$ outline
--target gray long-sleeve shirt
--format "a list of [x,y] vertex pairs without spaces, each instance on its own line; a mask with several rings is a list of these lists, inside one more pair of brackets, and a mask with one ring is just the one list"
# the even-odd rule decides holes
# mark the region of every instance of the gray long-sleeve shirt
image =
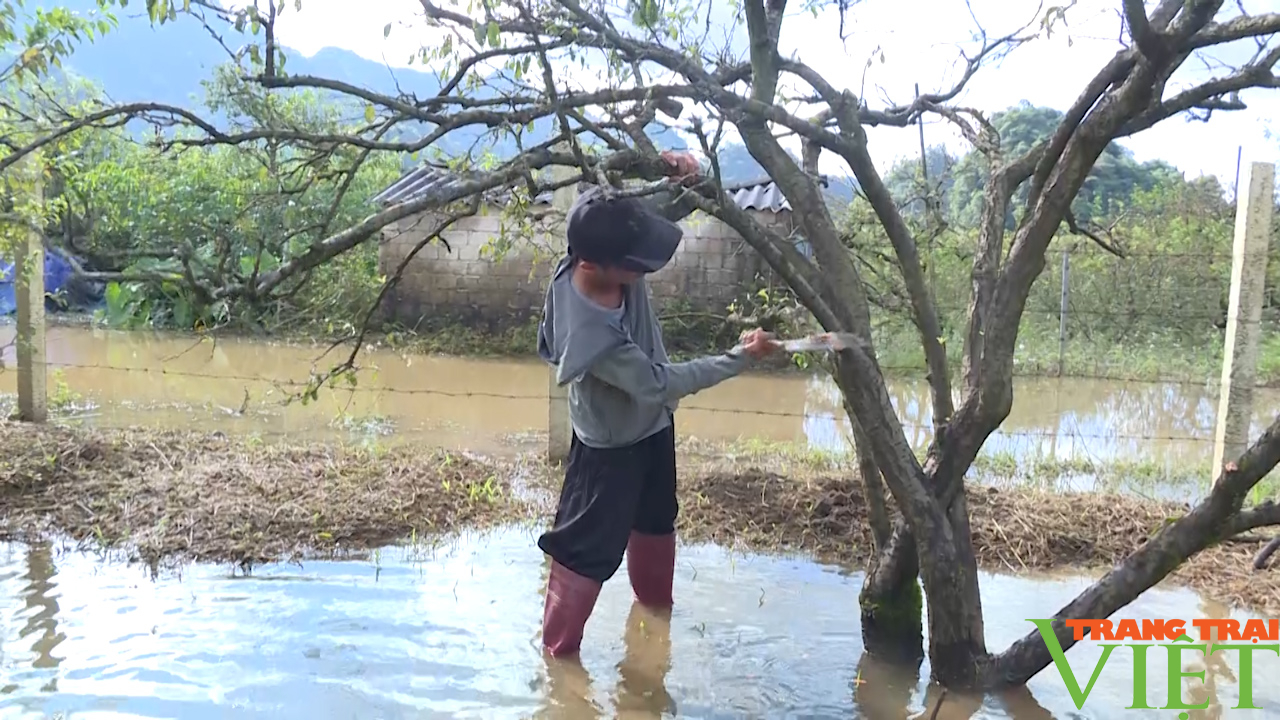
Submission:
[[[567,257],[558,264],[546,293],[543,319],[538,332],[538,355],[556,368],[557,383],[569,386],[570,419],[577,438],[589,447],[608,448],[630,445],[666,428],[680,398],[710,387],[739,374],[751,364],[748,356],[733,352],[672,364],[665,350],[658,320],[650,302],[649,291],[643,277],[626,288],[622,308],[606,308],[588,299],[571,283],[575,264]],[[666,207],[664,214],[671,215],[681,211]]]

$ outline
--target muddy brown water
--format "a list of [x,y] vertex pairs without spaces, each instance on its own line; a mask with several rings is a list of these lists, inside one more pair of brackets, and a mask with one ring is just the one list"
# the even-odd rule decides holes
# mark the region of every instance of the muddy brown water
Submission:
[[[937,701],[937,692],[918,676],[862,660],[856,604],[861,574],[794,559],[736,555],[715,546],[681,547],[675,586],[677,607],[668,622],[633,606],[624,570],[607,583],[588,626],[580,665],[545,661],[538,646],[546,564],[529,530],[462,537],[438,548],[388,548],[366,560],[258,567],[249,577],[201,565],[153,581],[143,571],[44,544],[0,546],[0,716],[17,718],[80,717],[184,718],[602,718],[915,717]],[[1059,675],[1051,668],[1035,677],[1024,694],[978,698],[949,695],[936,718],[1082,718],[1177,717],[1178,710],[1125,710],[1132,702],[1132,652],[1115,650],[1081,710],[1077,710]],[[989,645],[999,648],[1031,629],[1028,619],[1049,615],[1089,583],[1082,577],[1024,578],[986,574],[982,578]],[[1253,667],[1255,710],[1238,710],[1238,653],[1224,651],[1227,669],[1215,668],[1211,698],[1233,718],[1277,717],[1280,688],[1265,679],[1280,673],[1280,659],[1257,652]],[[1114,618],[1250,617],[1183,591],[1151,591]],[[1164,649],[1155,649],[1148,668],[1149,700],[1155,708],[1167,703]],[[1083,687],[1101,655],[1100,646],[1086,641],[1067,653]]]
[[[51,395],[58,396],[58,380],[71,392],[60,395],[82,406],[75,411],[84,421],[107,426],[135,424],[326,439],[364,436],[484,452],[533,447],[547,427],[547,369],[541,362],[404,355],[385,350],[364,353],[357,387],[323,391],[317,403],[283,406],[280,401],[313,372],[331,368],[341,350],[320,358],[322,349],[233,338],[201,343],[185,336],[54,326],[47,337]],[[1203,385],[1098,380],[1018,378],[1013,411],[983,452],[1042,457],[1105,460],[1119,457],[1174,463],[1211,460],[1217,391],[1214,381]],[[749,440],[802,444],[831,451],[849,448],[848,422],[839,408],[838,393],[827,378],[747,374],[686,399],[678,416],[681,434],[713,441]],[[921,379],[896,379],[891,384],[892,398],[912,442],[922,447],[930,437],[929,389]],[[1255,426],[1260,430],[1280,408],[1280,390],[1262,389],[1255,393]],[[7,369],[0,371],[0,393],[14,393],[13,348],[0,355]],[[0,347],[12,340],[13,327],[0,327]]]
[[[862,660],[856,605],[861,574],[804,560],[738,555],[714,546],[683,547],[676,579],[677,609],[669,623],[633,608],[624,572],[607,584],[587,630],[582,669],[544,661],[537,646],[546,563],[526,530],[507,530],[436,549],[387,548],[365,561],[262,567],[246,578],[215,566],[194,566],[153,581],[143,571],[48,545],[0,545],[0,717],[292,718],[555,717],[928,717],[937,696],[917,675]],[[187,338],[54,327],[48,340],[52,395],[75,401],[72,415],[89,424],[179,427],[319,439],[369,438],[493,452],[527,448],[546,427],[546,371],[539,363],[414,357],[375,351],[356,391],[324,392],[316,404],[280,406],[280,385],[306,377],[318,350],[232,339],[196,345]],[[1212,391],[1188,386],[1021,380],[1013,414],[987,451],[1104,459],[1124,454],[1169,460],[1208,458],[1215,405]],[[747,438],[840,450],[846,438],[832,387],[817,378],[747,376],[688,399],[679,415],[682,434],[723,441]],[[948,698],[937,718],[1177,717],[1177,710],[1130,710],[1132,653],[1114,652],[1083,710],[1077,710],[1056,671],[1045,670],[1017,697]],[[998,649],[1032,629],[1026,618],[1050,615],[1089,583],[1082,577],[1019,577],[982,575],[989,645]],[[1151,592],[1114,617],[1250,617],[1183,590]],[[1237,685],[1224,675],[1215,681],[1216,700],[1235,718],[1280,715],[1280,687],[1259,681],[1253,690],[1261,711],[1235,710]],[[917,381],[894,381],[891,392],[916,442],[925,440],[927,389]],[[1067,655],[1085,684],[1102,650],[1085,642]],[[1163,661],[1148,667],[1152,705],[1164,705],[1167,677]],[[1275,677],[1280,659],[1259,655],[1254,677]],[[1280,403],[1270,391],[1259,394],[1259,418]],[[13,372],[0,372],[0,392],[13,392]]]

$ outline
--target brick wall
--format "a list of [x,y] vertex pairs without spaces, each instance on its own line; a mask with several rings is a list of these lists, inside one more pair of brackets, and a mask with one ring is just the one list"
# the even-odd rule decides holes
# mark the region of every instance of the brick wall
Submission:
[[[461,220],[442,234],[452,251],[436,241],[428,244],[411,260],[385,308],[388,317],[412,327],[424,317],[447,315],[480,318],[523,316],[541,309],[547,278],[564,249],[561,216],[543,206],[543,216],[521,230],[508,226],[504,237],[500,209],[488,206],[481,214]],[[768,273],[768,266],[732,229],[712,217],[697,212],[681,223],[686,235],[672,262],[650,279],[655,305],[660,307],[670,298],[679,298],[702,310],[719,311],[754,282],[757,273]],[[391,275],[413,247],[435,228],[434,216],[413,216],[383,229],[379,255],[381,272]],[[789,230],[790,211],[768,212],[748,210],[758,221]],[[485,247],[492,242],[509,248],[497,260]]]

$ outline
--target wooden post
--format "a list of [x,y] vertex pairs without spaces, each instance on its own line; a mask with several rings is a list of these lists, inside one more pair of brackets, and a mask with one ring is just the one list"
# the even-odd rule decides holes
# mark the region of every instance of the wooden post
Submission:
[[[14,268],[17,315],[16,351],[18,370],[17,384],[19,419],[26,422],[43,423],[47,418],[47,391],[44,262],[43,234],[34,229],[29,229],[15,248]],[[41,208],[43,204],[43,169],[37,156],[30,156],[25,163],[32,183],[33,202]]]
[[1060,317],[1058,359],[1058,376],[1062,377],[1064,370],[1064,360],[1067,335],[1067,319],[1069,299],[1069,252],[1065,247],[1062,254],[1061,274]]
[[1215,483],[1221,474],[1224,463],[1238,458],[1247,447],[1252,415],[1252,399],[1255,382],[1259,340],[1275,189],[1275,165],[1270,163],[1253,162],[1248,168],[1243,192],[1237,191],[1237,211],[1234,237],[1232,270],[1219,405],[1216,425],[1213,467]]
[[[550,367],[548,377],[548,435],[547,458],[549,462],[558,463],[567,460],[570,450],[572,431],[569,415],[568,387],[559,385],[556,381],[556,367]],[[555,191],[553,197],[553,206],[566,216],[577,194],[576,186],[571,185]],[[574,174],[574,169],[560,166],[553,166],[551,176],[557,180],[565,179]],[[551,231],[556,238],[564,238],[564,225],[560,224]]]

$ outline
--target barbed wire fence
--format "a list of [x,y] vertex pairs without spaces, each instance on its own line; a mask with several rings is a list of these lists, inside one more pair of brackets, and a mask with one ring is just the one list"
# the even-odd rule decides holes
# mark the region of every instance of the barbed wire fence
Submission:
[[[1061,244],[1059,270],[1049,263],[1027,302],[1015,362],[1015,416],[1021,404],[1032,417],[1011,417],[988,444],[1003,452],[1018,441],[1050,443],[1050,454],[1062,455],[1058,445],[1075,443],[1083,456],[1113,455],[1102,445],[1124,443],[1181,444],[1197,448],[1189,454],[1202,459],[1214,442],[1215,407],[1222,379],[1223,346],[1230,307],[1233,248],[1125,250],[1120,258],[1078,238]],[[902,308],[878,312],[875,344],[882,369],[890,378],[907,439],[926,441],[932,430],[921,374],[925,369],[919,341]],[[89,371],[208,381],[209,387],[231,383],[276,388],[283,397],[306,387],[311,379],[194,369],[161,357],[135,358],[137,364],[85,362],[78,357],[33,361],[51,371]],[[847,443],[846,421],[836,393],[827,388],[828,397],[812,402],[805,396],[793,410],[707,402],[695,395],[679,405],[685,413],[704,413],[732,426],[734,416],[798,420],[808,435],[814,425],[826,425],[827,445]],[[1280,267],[1270,267],[1266,251],[1253,261],[1265,267],[1266,288],[1261,319],[1236,318],[1237,326],[1253,328],[1260,348],[1256,387],[1280,387]],[[435,378],[440,387],[391,387],[364,379],[353,387],[330,387],[333,394],[410,396],[555,403],[554,391],[544,382],[509,391],[459,388],[457,378]],[[969,280],[966,272],[935,275],[934,294],[946,327],[949,353],[958,362],[968,311]],[[1272,396],[1263,391],[1254,403],[1255,419],[1275,412],[1280,404],[1280,390]],[[248,387],[240,414],[266,401],[251,402]],[[0,356],[11,368],[14,350],[10,343]],[[388,361],[386,353],[374,362]]]
[[[269,386],[280,390],[305,388],[309,383],[292,379],[218,372],[202,372],[156,367],[51,361],[44,363],[50,372],[69,370],[89,370],[170,378],[206,380],[222,384],[244,383]],[[440,388],[402,388],[374,385],[338,386],[329,389],[335,396],[358,395],[388,395],[438,397],[456,399],[492,399],[510,401],[531,401],[546,402],[548,393],[499,392],[478,390],[451,390]],[[679,409],[713,414],[803,419],[826,413],[840,413],[835,403],[824,409],[807,411],[767,410],[757,408],[713,406],[685,400],[679,403]],[[1174,441],[1179,442],[1213,442],[1197,434],[1072,433],[1077,438]],[[1194,383],[1161,381],[1148,379],[1126,380],[1111,377],[1083,376],[1060,377],[1055,374],[1017,374],[1021,378],[1041,378],[1057,380],[1101,380],[1126,385],[1147,385],[1163,387],[1203,387]],[[1061,434],[1053,431],[1033,431],[1019,430],[1006,433],[1013,436],[1028,437],[1055,437]],[[907,420],[902,422],[903,428],[933,431],[933,426],[927,423]],[[269,404],[285,405],[295,401],[280,400]]]
[[[1088,452],[1090,443],[1132,443],[1192,445],[1197,456],[1213,444],[1212,417],[1205,417],[1203,404],[1217,395],[1213,383],[1094,373],[1061,376],[1052,370],[1024,368],[1017,371],[1015,397],[1027,393],[1032,403],[1048,403],[1035,418],[1010,418],[1021,424],[1036,420],[1042,427],[1003,427],[996,436],[1006,440],[1086,443],[1079,451]],[[145,353],[145,344],[131,355],[131,364],[83,362],[58,356],[43,363],[53,377],[71,371],[68,387],[77,393],[108,394],[115,383],[137,387],[123,378],[140,376],[154,382],[148,393],[197,406],[218,394],[228,398],[241,390],[249,401],[236,413],[218,412],[223,418],[244,415],[281,405],[308,385],[308,379],[282,374],[253,374],[228,370],[198,370],[164,360],[163,352]],[[696,395],[679,403],[682,414],[705,413],[732,429],[735,418],[762,418],[828,424],[827,448],[844,440],[840,435],[846,422],[834,387],[807,388],[797,382],[793,392],[800,396],[797,409],[773,409],[745,404],[712,404]],[[526,381],[516,390],[490,390],[460,386],[456,377],[432,377],[425,371],[418,381],[435,382],[438,386],[413,387],[389,386],[370,376],[379,370],[367,365],[355,386],[336,384],[327,391],[338,405],[358,395],[372,398],[395,396],[546,404],[550,397],[546,388]],[[912,364],[900,366],[885,365],[905,432],[924,442],[932,432],[924,381],[916,375],[922,367]],[[1028,382],[1048,383],[1067,398],[1066,407],[1054,407],[1046,389],[1028,386]],[[394,353],[382,352],[372,358],[373,366],[402,361]],[[1145,431],[1130,429],[1134,425],[1176,425],[1175,429]],[[1103,415],[1114,421],[1110,429],[1091,429]],[[1262,412],[1275,409],[1272,396],[1262,396]],[[1094,404],[1083,408],[1070,402],[1072,397]],[[1152,415],[1172,420],[1166,423],[1152,422]],[[285,363],[294,369],[301,364],[293,359]],[[731,399],[751,399],[746,395],[734,393]],[[100,375],[90,381],[83,373]]]

